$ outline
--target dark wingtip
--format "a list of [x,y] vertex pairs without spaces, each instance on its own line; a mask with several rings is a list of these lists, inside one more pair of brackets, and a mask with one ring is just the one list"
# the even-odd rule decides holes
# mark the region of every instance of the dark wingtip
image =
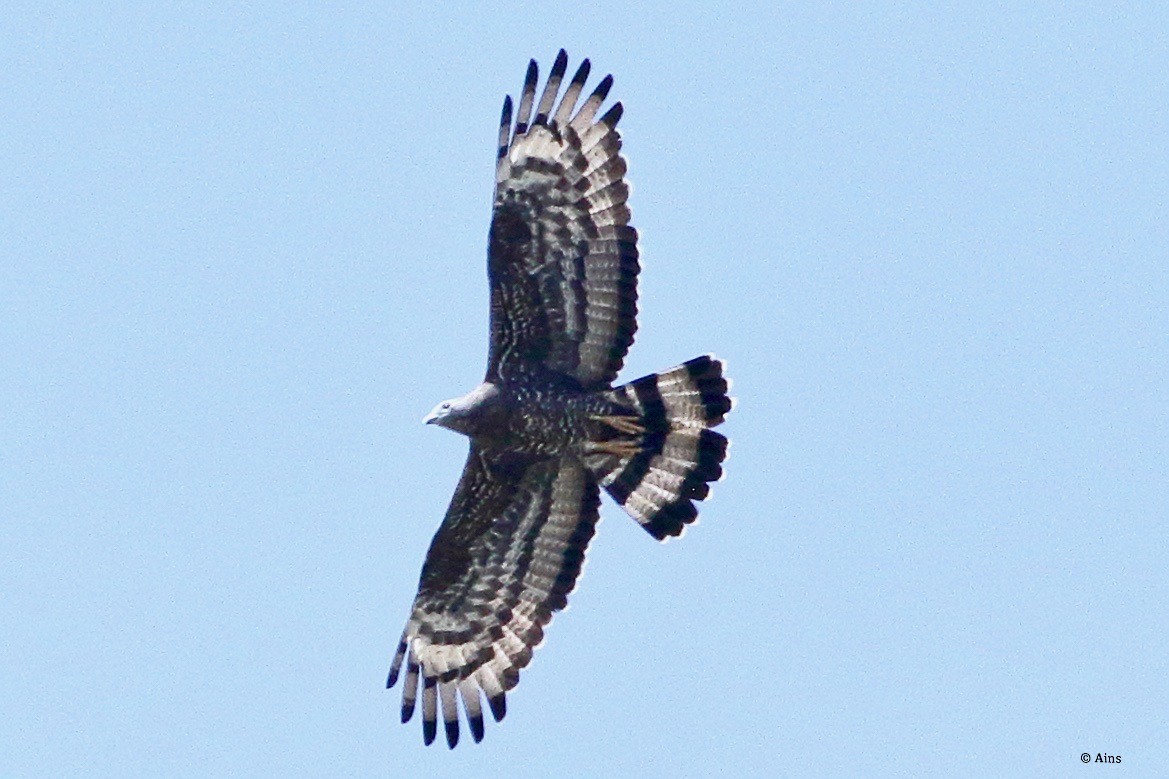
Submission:
[[532,122],[533,126],[545,126],[549,124],[549,119],[555,106],[555,102],[563,76],[566,70],[568,58],[565,50],[561,49],[557,56],[548,76],[543,92],[541,96],[534,121]]
[[526,74],[521,96],[515,131],[516,138],[525,133],[529,126],[528,122],[531,116],[535,94],[535,89],[538,78],[538,65],[535,59],[531,59]]
[[423,719],[423,731],[424,745],[428,746],[434,742],[437,730],[435,720],[429,719]]
[[453,749],[457,744],[459,740],[459,728],[458,719],[445,721],[444,722],[445,731],[448,748]]
[[469,717],[469,724],[474,742],[477,743],[481,742],[484,736],[484,721],[481,713],[474,716]]
[[573,83],[582,84],[586,81],[591,69],[591,62],[588,58],[584,58],[572,80]]
[[398,644],[395,655],[392,661],[390,670],[387,679],[386,689],[390,689],[394,685],[399,675],[400,670],[408,649],[406,638],[404,636]]
[[610,129],[614,129],[623,114],[623,106],[621,102],[616,102],[602,117],[600,122],[608,126]]
[[603,78],[594,91],[594,95],[599,95],[602,99],[607,96],[613,84],[613,78],[610,73]]
[[501,693],[493,697],[488,697],[488,702],[493,716],[496,722],[502,721],[506,714],[506,698],[505,694]]
[[497,159],[501,159],[506,155],[510,139],[512,115],[513,106],[511,96],[507,95],[504,100],[501,112],[499,131],[497,141]]

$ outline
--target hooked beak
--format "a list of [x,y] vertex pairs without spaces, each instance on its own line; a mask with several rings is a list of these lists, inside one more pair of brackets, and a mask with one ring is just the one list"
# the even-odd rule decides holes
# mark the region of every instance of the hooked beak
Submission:
[[432,424],[436,422],[439,417],[438,412],[433,411],[428,414],[422,420],[424,424]]

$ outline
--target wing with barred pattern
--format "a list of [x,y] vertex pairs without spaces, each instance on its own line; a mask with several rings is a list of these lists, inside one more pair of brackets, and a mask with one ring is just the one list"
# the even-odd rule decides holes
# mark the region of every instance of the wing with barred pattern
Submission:
[[386,687],[393,687],[404,665],[406,670],[402,700],[402,722],[412,718],[420,682],[424,741],[429,745],[436,736],[439,703],[449,746],[454,747],[460,734],[456,698],[460,698],[474,741],[482,740],[484,729],[480,692],[484,693],[496,721],[504,717],[506,692],[515,686],[553,614],[564,607],[579,573],[598,518],[599,489],[580,461],[571,457],[537,460],[474,445],[446,516],[428,551],[414,605],[391,668]]
[[547,368],[576,380],[583,389],[606,388],[617,375],[636,332],[638,256],[636,231],[629,225],[628,188],[617,125],[623,109],[617,102],[598,120],[594,120],[613,82],[607,75],[577,109],[577,103],[590,69],[585,59],[557,104],[556,99],[567,66],[567,55],[561,50],[537,105],[535,96],[539,70],[534,60],[530,63],[513,129],[511,98],[505,100],[500,122],[495,192],[488,260],[491,295],[491,342],[487,380],[511,380],[534,367]]

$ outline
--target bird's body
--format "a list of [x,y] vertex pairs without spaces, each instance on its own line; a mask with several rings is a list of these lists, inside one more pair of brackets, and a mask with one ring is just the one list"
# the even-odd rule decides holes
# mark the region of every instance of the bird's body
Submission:
[[570,453],[583,457],[585,453],[583,446],[597,426],[595,417],[631,411],[599,394],[582,391],[557,375],[545,375],[539,379],[532,377],[520,384],[485,382],[461,398],[445,402],[461,412],[443,415],[441,406],[426,419],[466,435],[481,446],[507,449],[537,457],[544,457]]
[[590,66],[586,59],[557,102],[568,58],[561,50],[537,104],[537,63],[531,61],[513,129],[511,98],[505,100],[500,126],[488,264],[491,298],[491,342],[485,381],[467,395],[439,404],[425,420],[469,436],[468,460],[446,515],[427,553],[414,606],[392,664],[388,686],[393,686],[405,666],[401,719],[410,720],[421,688],[424,741],[433,742],[440,709],[450,747],[459,736],[459,700],[476,742],[483,737],[482,694],[497,721],[505,714],[505,692],[515,686],[553,613],[565,607],[596,525],[602,488],[657,540],[679,535],[698,517],[693,502],[709,496],[708,483],[720,479],[728,440],[712,430],[731,408],[721,362],[707,355],[621,386],[612,386],[636,331],[638,258],[636,231],[628,223],[626,168],[615,127],[622,111],[620,102],[594,122],[613,80],[609,76],[576,108]]

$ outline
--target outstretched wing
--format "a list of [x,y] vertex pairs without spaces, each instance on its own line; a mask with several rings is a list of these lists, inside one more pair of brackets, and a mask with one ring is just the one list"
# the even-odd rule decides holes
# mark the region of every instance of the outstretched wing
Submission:
[[573,115],[590,68],[585,59],[557,104],[556,100],[568,57],[561,49],[532,118],[538,70],[534,60],[530,63],[513,130],[511,98],[505,99],[500,126],[495,191],[488,264],[491,292],[491,343],[487,380],[506,381],[544,367],[570,377],[587,389],[607,387],[617,375],[636,331],[638,255],[636,231],[628,225],[626,163],[619,153],[621,141],[615,128],[623,109],[617,102],[595,123],[594,119],[613,82],[607,75]]
[[439,701],[449,746],[454,747],[460,734],[456,697],[459,697],[475,742],[482,739],[484,731],[480,692],[484,692],[496,721],[505,715],[505,693],[518,683],[520,669],[526,666],[554,612],[563,608],[577,578],[598,517],[599,488],[575,458],[533,460],[472,445],[468,461],[445,518],[428,551],[414,605],[390,671],[387,687],[394,686],[404,661],[406,670],[402,701],[402,722],[412,718],[421,677],[424,742],[430,744],[435,738]]

